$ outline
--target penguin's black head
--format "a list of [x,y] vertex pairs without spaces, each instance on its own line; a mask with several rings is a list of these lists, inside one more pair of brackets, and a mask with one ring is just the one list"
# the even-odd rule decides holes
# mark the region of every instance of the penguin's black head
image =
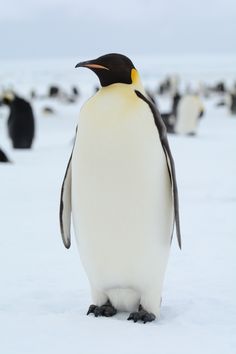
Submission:
[[4,104],[8,106],[10,106],[16,97],[16,94],[12,91],[8,91],[4,92],[4,93],[2,97],[2,104]]
[[121,54],[111,53],[112,54],[103,55],[96,59],[78,63],[75,67],[86,67],[92,70],[98,77],[102,86],[104,87],[112,84],[117,83],[131,84],[133,81],[132,74],[133,76],[133,69],[136,71],[134,66],[131,60],[127,57]]

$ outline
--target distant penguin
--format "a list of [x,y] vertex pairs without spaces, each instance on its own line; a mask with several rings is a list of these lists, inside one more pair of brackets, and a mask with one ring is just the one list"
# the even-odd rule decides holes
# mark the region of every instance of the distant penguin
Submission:
[[3,163],[9,162],[10,162],[10,161],[7,156],[0,147],[0,162],[5,162]]
[[214,88],[214,91],[221,94],[224,94],[226,91],[225,83],[222,81],[218,83],[217,83]]
[[160,96],[161,95],[168,93],[171,87],[171,78],[167,76],[159,85],[157,92]]
[[59,87],[55,85],[53,85],[49,87],[48,93],[48,97],[55,98],[55,97],[59,97],[61,93],[61,91]]
[[224,107],[226,104],[226,100],[224,99],[222,99],[218,101],[215,105],[217,107]]
[[96,59],[78,63],[76,67],[89,68],[98,76],[101,86],[98,92],[83,105],[80,114],[74,147],[67,167],[61,191],[60,222],[62,238],[66,248],[70,248],[70,224],[72,215],[75,233],[81,258],[89,280],[94,304],[89,307],[88,314],[92,313],[96,316],[113,316],[118,311],[130,311],[128,320],[150,322],[159,317],[164,276],[169,254],[174,225],[175,223],[179,246],[181,246],[178,199],[174,162],[166,136],[166,130],[156,106],[148,99],[140,80],[138,72],[129,58],[120,54],[107,54]]
[[178,89],[180,81],[179,76],[176,74],[172,74],[170,77],[170,92],[169,92],[172,97],[174,97],[178,91]]
[[34,116],[33,113],[32,108],[29,102],[18,96],[10,92],[11,93],[5,93],[3,97],[3,102],[10,107],[10,113],[7,124],[8,128],[8,132],[9,136],[12,141],[13,148],[23,149],[27,149],[31,148],[33,142],[35,130]]
[[76,86],[72,86],[72,95],[76,97],[79,97],[79,91],[77,87]]
[[37,97],[36,91],[37,90],[33,89],[30,91],[30,95],[31,99],[36,99]]
[[228,93],[227,101],[228,105],[228,108],[231,115],[236,115],[236,89],[234,90],[233,91]]
[[173,133],[175,132],[174,129],[176,122],[177,113],[177,109],[181,96],[179,92],[177,91],[174,95],[172,99],[172,104],[171,111],[167,113],[161,113],[161,116],[164,122],[168,133]]
[[177,111],[178,105],[182,96],[181,95],[177,90],[173,96],[172,103],[172,113],[174,116],[175,118],[177,115]]
[[204,110],[202,103],[199,97],[200,96],[192,95],[185,95],[187,96],[183,96],[178,105],[177,112],[177,118],[175,128],[175,133],[179,134],[194,135],[196,134],[198,125],[198,121],[200,117],[202,117]]
[[72,86],[71,91],[72,92],[68,95],[64,95],[66,96],[64,98],[67,103],[74,103],[78,100],[80,93],[79,95],[79,91],[76,86]]
[[55,111],[52,107],[46,106],[42,108],[42,113],[45,115],[54,115],[55,113]]

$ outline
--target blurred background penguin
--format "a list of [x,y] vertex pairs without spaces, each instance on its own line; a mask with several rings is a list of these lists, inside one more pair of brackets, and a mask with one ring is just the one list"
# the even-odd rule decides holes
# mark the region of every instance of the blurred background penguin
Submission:
[[7,91],[3,93],[2,99],[2,103],[8,106],[10,111],[7,122],[8,132],[9,137],[11,140],[13,148],[18,149],[31,149],[32,145],[35,134],[35,123],[33,111],[30,103],[17,95],[12,91]]

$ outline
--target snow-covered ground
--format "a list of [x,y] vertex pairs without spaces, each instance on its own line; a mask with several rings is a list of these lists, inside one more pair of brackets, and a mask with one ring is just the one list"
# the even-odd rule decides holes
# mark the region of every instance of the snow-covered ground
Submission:
[[[64,248],[60,237],[58,215],[60,187],[72,146],[72,141],[80,106],[90,92],[86,81],[87,88],[77,104],[72,105],[49,101],[34,101],[34,109],[37,120],[37,138],[32,151],[13,151],[6,135],[6,109],[0,109],[0,145],[7,152],[13,164],[0,164],[0,282],[0,354],[54,354],[69,353],[94,354],[126,353],[197,354],[233,354],[236,349],[235,273],[236,199],[235,177],[236,173],[236,117],[229,116],[225,107],[216,108],[217,97],[204,100],[206,113],[200,124],[197,137],[168,136],[175,160],[179,187],[183,250],[180,252],[174,239],[165,282],[160,320],[150,324],[134,324],[126,320],[128,314],[121,313],[112,318],[95,318],[85,314],[91,302],[88,281],[81,265],[74,240],[69,251]],[[27,93],[34,83],[31,71],[31,81],[17,73],[7,76]],[[35,73],[36,89],[46,90],[46,84],[57,79],[56,72],[61,73],[58,64],[53,77],[45,79]],[[47,104],[53,105],[57,114],[45,117],[40,110]],[[81,75],[77,73],[73,79],[60,78],[66,84],[75,83]],[[160,100],[160,107],[166,107],[166,100]],[[147,83],[154,85],[147,73]],[[95,85],[97,78],[88,76]]]

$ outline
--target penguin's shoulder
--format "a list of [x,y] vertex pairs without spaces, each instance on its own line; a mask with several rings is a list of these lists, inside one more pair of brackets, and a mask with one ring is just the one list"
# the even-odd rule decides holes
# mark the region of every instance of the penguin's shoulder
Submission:
[[145,103],[149,108],[152,114],[155,124],[157,128],[164,153],[165,153],[167,166],[168,166],[169,174],[172,186],[172,190],[174,202],[174,213],[175,217],[176,233],[179,246],[181,249],[181,234],[180,229],[179,210],[179,206],[178,191],[176,178],[175,165],[174,161],[168,141],[167,136],[166,127],[156,106],[142,93],[138,90],[135,90],[137,97]]
[[154,121],[159,134],[160,139],[163,145],[164,142],[164,145],[167,139],[166,132],[166,128],[164,123],[161,117],[155,104],[148,99],[144,92],[139,91],[141,90],[135,89],[134,91],[139,101],[139,104],[143,106],[148,112],[149,110],[149,115],[151,112],[152,118]]

